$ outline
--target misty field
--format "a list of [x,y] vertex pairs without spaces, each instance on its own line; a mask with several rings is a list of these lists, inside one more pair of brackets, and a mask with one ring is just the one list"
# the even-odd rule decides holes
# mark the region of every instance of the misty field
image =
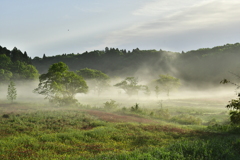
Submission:
[[13,104],[3,100],[0,103],[0,159],[24,160],[37,159],[99,159],[115,159],[120,160],[133,159],[138,160],[169,159],[173,160],[184,159],[190,160],[195,159],[239,159],[240,155],[239,149],[240,143],[239,128],[230,125],[228,111],[225,107],[228,97],[222,95],[209,97],[197,95],[183,97],[166,97],[161,99],[136,97],[131,99],[119,96],[112,99],[103,96],[92,99],[82,96],[78,97],[82,103],[74,106],[58,107],[51,106],[48,102],[42,101],[17,101]]

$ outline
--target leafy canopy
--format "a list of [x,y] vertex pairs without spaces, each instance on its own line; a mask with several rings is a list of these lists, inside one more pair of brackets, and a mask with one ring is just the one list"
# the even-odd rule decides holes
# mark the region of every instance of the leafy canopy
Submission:
[[97,70],[86,68],[79,70],[76,71],[78,75],[82,76],[83,78],[87,80],[90,79],[104,80],[108,80],[109,78],[109,76],[98,70]]
[[169,96],[169,92],[173,90],[174,89],[178,88],[181,84],[179,79],[176,78],[169,75],[159,75],[159,79],[156,80],[157,84],[159,84],[160,88],[166,92],[167,92],[168,97]]
[[138,79],[134,77],[127,77],[126,79],[121,82],[114,85],[115,86],[120,88],[124,90],[126,93],[127,94],[130,96],[135,95],[137,95],[139,90],[142,89],[142,85],[138,85]]
[[87,80],[89,84],[88,84],[90,89],[91,89],[99,95],[110,86],[109,83],[109,78],[110,80],[109,76],[102,72],[101,71],[87,68],[83,68],[85,69],[78,70],[76,71],[78,75],[82,76],[83,78]]
[[39,83],[38,87],[34,91],[45,96],[45,98],[50,100],[50,102],[63,103],[63,104],[65,103],[61,100],[66,100],[68,104],[70,100],[75,101],[75,100],[74,96],[78,93],[87,93],[88,89],[88,87],[84,79],[80,76],[73,72],[69,71],[68,72],[68,67],[65,63],[61,62],[53,64],[50,67],[47,74],[42,74],[39,78],[40,83]]
[[[230,111],[230,119],[233,124],[235,124],[239,125],[240,123],[240,93],[237,94],[238,98],[237,99],[233,99],[229,101],[230,102],[226,105],[226,109],[227,107]],[[238,90],[240,87],[240,85],[230,81],[226,79],[223,80],[219,83],[225,84],[230,83],[235,86],[236,86],[236,90]],[[234,75],[239,78],[240,78],[240,76],[239,76],[235,74]]]
[[10,80],[12,76],[12,72],[8,71],[9,70],[0,69],[0,84],[2,82],[6,82]]
[[12,51],[9,50],[0,46],[0,67],[1,71],[0,76],[0,83],[1,83],[7,80],[7,81],[12,80],[34,80],[38,78],[39,74],[38,75],[38,70],[32,65],[31,64],[31,58],[29,57],[28,56],[26,52],[23,53],[15,47],[14,47]]

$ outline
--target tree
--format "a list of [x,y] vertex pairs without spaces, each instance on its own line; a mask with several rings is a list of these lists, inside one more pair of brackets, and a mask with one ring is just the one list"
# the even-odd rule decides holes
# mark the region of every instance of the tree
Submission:
[[[239,126],[240,122],[240,93],[237,93],[238,98],[237,99],[233,99],[229,101],[228,105],[226,105],[226,109],[227,107],[230,111],[230,121],[234,124],[238,124]],[[229,83],[230,83],[236,86],[237,87],[236,90],[240,88],[240,85],[237,84],[230,81],[226,79],[222,80],[220,83],[224,84]],[[236,77],[240,78],[240,76],[236,75],[234,76],[238,76]]]
[[2,69],[9,70],[11,65],[12,65],[12,62],[10,58],[4,54],[1,54],[0,57],[0,69]]
[[43,57],[43,59],[46,59],[46,56],[44,52]]
[[158,98],[160,91],[158,84],[156,87],[155,85],[155,90],[154,90],[157,98]]
[[38,88],[35,89],[34,92],[44,95],[46,99],[58,105],[74,104],[74,103],[78,101],[74,98],[77,93],[87,93],[88,89],[88,87],[84,79],[80,76],[73,72],[69,71],[68,72],[68,67],[65,63],[61,62],[53,64],[49,67],[48,73],[40,75],[39,79],[40,83],[39,82]]
[[5,82],[10,80],[12,76],[12,72],[8,71],[9,70],[0,69],[0,83]]
[[233,124],[240,124],[240,94],[238,94],[238,98],[237,99],[233,99],[228,102],[230,103],[226,106],[230,111],[230,119]]
[[15,100],[17,96],[17,91],[15,85],[16,84],[12,81],[10,81],[10,84],[8,86],[8,91],[7,98],[12,104],[13,100]]
[[21,79],[28,80],[33,80],[37,79],[37,78],[39,75],[38,70],[32,65],[17,60],[16,63],[15,61],[11,67],[11,70],[13,74],[13,79],[17,80]]
[[115,86],[120,88],[124,90],[126,93],[127,94],[130,96],[135,95],[137,95],[139,90],[142,88],[142,85],[138,85],[138,79],[134,77],[127,77],[126,79],[121,82],[114,85]]
[[167,94],[168,97],[171,90],[172,92],[172,90],[177,88],[181,85],[180,80],[176,78],[169,75],[159,75],[159,79],[156,80],[156,83],[162,88],[160,89],[164,90]]
[[92,89],[99,95],[106,89],[110,86],[109,83],[109,78],[110,80],[109,76],[102,72],[101,71],[87,68],[83,68],[85,69],[78,70],[76,71],[78,75],[82,76],[83,78],[89,82],[89,88]]
[[151,94],[151,92],[148,86],[142,86],[144,89],[144,94],[149,97]]

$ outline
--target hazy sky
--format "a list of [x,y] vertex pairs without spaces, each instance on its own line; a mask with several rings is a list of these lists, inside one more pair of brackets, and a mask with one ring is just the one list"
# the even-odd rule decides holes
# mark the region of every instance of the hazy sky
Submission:
[[1,0],[0,11],[0,45],[11,50],[15,46],[22,51],[26,51],[32,58],[36,56],[42,57],[44,53],[48,56],[66,53],[82,53],[86,51],[99,50],[104,50],[105,46],[130,50],[137,48],[142,49],[160,49],[174,51],[186,51],[195,49],[212,47],[229,43],[235,43],[240,42],[240,0],[88,0]]

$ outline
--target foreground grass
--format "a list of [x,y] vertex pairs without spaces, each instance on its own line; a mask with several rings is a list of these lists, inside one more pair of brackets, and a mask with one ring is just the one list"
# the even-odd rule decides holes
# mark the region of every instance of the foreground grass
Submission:
[[135,159],[177,159],[239,159],[240,155],[240,142],[239,129],[217,125],[204,130],[199,130],[183,127],[178,127],[171,125],[167,125],[136,123],[112,123],[98,119],[99,118],[87,114],[86,109],[76,108],[52,108],[50,109],[46,106],[37,106],[43,108],[39,109],[34,108],[31,104],[10,104],[12,105],[3,104],[0,108],[1,113],[0,116],[0,159],[11,159],[15,160],[26,159],[80,159]]

